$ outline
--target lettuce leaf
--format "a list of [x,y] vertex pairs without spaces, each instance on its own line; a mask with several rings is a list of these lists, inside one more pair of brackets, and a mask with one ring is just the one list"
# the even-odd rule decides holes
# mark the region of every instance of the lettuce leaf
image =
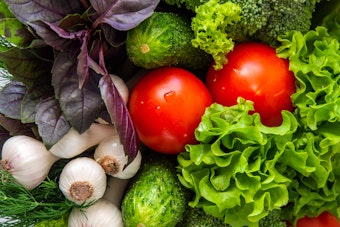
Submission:
[[289,59],[290,65],[290,70],[294,72],[297,80],[297,86],[296,93],[292,95],[292,99],[293,103],[296,107],[295,114],[304,132],[293,140],[300,146],[294,151],[306,155],[306,163],[308,163],[316,169],[308,173],[296,172],[296,167],[286,172],[293,181],[289,188],[290,196],[290,204],[284,210],[284,215],[288,218],[319,215],[322,211],[327,210],[340,217],[339,192],[339,169],[338,165],[339,161],[340,123],[340,92],[339,88],[340,76],[340,48],[339,41],[334,33],[328,33],[327,27],[319,26],[305,34],[297,31],[292,31],[279,37],[282,44],[277,50],[278,56]]
[[178,155],[178,176],[181,183],[195,193],[195,197],[188,205],[202,208],[208,213],[219,218],[223,218],[226,223],[236,227],[249,226],[259,226],[259,221],[275,209],[282,209],[283,217],[291,222],[305,215],[316,216],[326,209],[335,214],[339,213],[340,186],[338,178],[339,172],[340,153],[339,145],[340,139],[340,122],[324,124],[316,131],[308,131],[299,121],[298,115],[287,111],[282,111],[283,123],[277,127],[267,127],[261,124],[259,114],[250,114],[253,109],[253,103],[240,98],[235,106],[227,107],[214,103],[206,111],[195,133],[198,144],[190,144],[186,146],[186,151]]
[[241,7],[237,4],[228,1],[224,3],[221,3],[217,0],[211,0],[197,7],[195,11],[196,15],[192,20],[191,26],[193,31],[194,31],[195,37],[192,41],[192,45],[205,51],[206,53],[211,54],[215,62],[214,69],[221,69],[226,62],[227,62],[226,55],[228,53],[234,48],[234,41],[228,36],[227,31],[230,25],[240,20]]
[[339,106],[340,104],[340,90],[338,89],[340,77],[340,56],[339,41],[331,36],[327,33],[327,28],[323,27],[318,27],[314,30],[310,30],[306,35],[299,32],[291,32],[281,36],[279,39],[282,43],[281,47],[277,49],[278,56],[289,59],[290,65],[290,70],[294,72],[297,80],[297,88],[296,93],[292,96],[292,100],[296,107],[296,113],[305,127],[311,130],[317,130],[319,126],[326,122],[336,122],[340,120]]
[[[196,137],[200,144],[186,146],[186,152],[179,154],[178,159],[180,172],[178,176],[182,184],[194,191],[196,195],[194,200],[188,204],[194,207],[202,207],[207,213],[220,218],[224,218],[225,222],[235,227],[248,226],[258,226],[258,221],[267,215],[269,211],[281,208],[289,203],[288,186],[292,182],[292,178],[287,178],[278,166],[282,159],[290,159],[285,153],[288,148],[294,149],[294,145],[290,142],[298,127],[297,121],[292,113],[283,111],[283,125],[276,127],[267,127],[261,124],[258,113],[250,116],[249,112],[253,110],[253,103],[239,98],[238,105],[227,107],[214,103],[206,111],[199,126],[196,130]],[[300,160],[304,160],[303,156],[292,165],[299,166],[302,172],[306,166],[301,165]]]

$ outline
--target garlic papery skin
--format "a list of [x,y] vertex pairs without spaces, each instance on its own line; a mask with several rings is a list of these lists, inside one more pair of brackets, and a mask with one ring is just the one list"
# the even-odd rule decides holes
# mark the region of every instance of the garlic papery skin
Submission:
[[111,79],[113,83],[118,91],[118,92],[122,98],[125,104],[127,104],[129,97],[129,90],[126,84],[122,78],[116,75],[112,74],[110,74]]
[[103,140],[109,137],[113,136],[117,134],[116,130],[114,126],[110,124],[106,124],[92,123],[91,125],[84,133],[80,134],[74,129],[72,128],[55,144],[50,148],[50,152],[56,156],[60,158],[67,159],[73,158],[78,155],[82,153],[88,149],[99,144]]
[[105,199],[111,202],[118,207],[121,207],[121,202],[126,190],[128,185],[130,181],[130,179],[122,179],[115,177],[109,176],[108,179],[107,188],[103,196],[103,199]]
[[2,159],[0,162],[0,168],[9,172],[19,183],[23,185],[26,189],[31,190],[41,184],[48,174],[52,166],[59,158],[55,156],[47,150],[43,142],[31,137],[23,135],[17,135],[19,136],[14,136],[5,141],[2,150]]
[[91,158],[87,157],[80,157],[72,160],[65,165],[60,175],[59,183],[59,187],[61,191],[67,199],[79,205],[83,204],[87,204],[91,202],[95,201],[99,199],[104,195],[107,185],[107,177],[104,170],[102,168],[96,161]]
[[94,158],[102,167],[108,175],[113,176],[123,171],[124,166],[128,163],[128,158],[124,152],[124,148],[120,141],[119,135],[118,134],[102,141],[96,148],[94,154]]
[[122,170],[124,171],[119,172],[116,174],[114,176],[121,179],[129,179],[135,176],[138,171],[140,168],[142,160],[142,155],[139,149],[138,152],[136,156],[132,162],[127,166]]
[[108,201],[104,199],[100,199],[94,204],[84,209],[74,208],[71,210],[68,221],[68,226],[71,227],[124,227],[122,217],[121,211],[115,205]]

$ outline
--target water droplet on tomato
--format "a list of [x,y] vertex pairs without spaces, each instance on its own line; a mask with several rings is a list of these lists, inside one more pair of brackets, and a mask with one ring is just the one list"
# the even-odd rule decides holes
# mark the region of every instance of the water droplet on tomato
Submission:
[[170,102],[174,100],[176,96],[176,92],[175,91],[171,91],[164,94],[164,99],[168,102]]

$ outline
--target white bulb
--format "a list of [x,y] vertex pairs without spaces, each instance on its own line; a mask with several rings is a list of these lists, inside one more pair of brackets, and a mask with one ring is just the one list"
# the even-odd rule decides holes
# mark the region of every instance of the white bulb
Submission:
[[71,227],[124,227],[121,212],[114,204],[104,199],[100,199],[94,204],[84,209],[73,208],[70,214],[68,221],[68,226]]
[[107,183],[107,178],[105,172],[101,166],[97,162],[90,158],[86,157],[81,157],[72,160],[68,163],[64,167],[60,176],[59,185],[60,189],[67,199],[77,204],[86,204],[97,200],[101,198],[104,194],[106,189]]
[[0,168],[5,170],[9,172],[15,179],[27,189],[29,190],[33,189],[39,185],[45,179],[49,172],[51,167],[59,158],[55,156],[50,152],[46,148],[44,144],[40,141],[34,138],[28,136],[22,135],[10,137],[4,144],[2,150],[2,158]]

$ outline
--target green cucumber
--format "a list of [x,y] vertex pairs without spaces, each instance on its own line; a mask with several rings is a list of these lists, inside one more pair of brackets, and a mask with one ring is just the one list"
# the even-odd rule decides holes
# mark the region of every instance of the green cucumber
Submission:
[[175,168],[168,159],[162,158],[150,159],[143,163],[143,165],[138,173],[132,181],[130,186],[124,196],[122,201],[121,208],[122,216],[125,227],[173,227],[182,220],[184,212],[187,206],[188,198],[188,192],[179,182],[175,172]]
[[196,70],[208,67],[211,61],[211,56],[200,49],[192,46],[191,41],[194,37],[194,33],[191,29],[190,20],[180,15],[168,12],[156,12],[136,27],[127,32],[126,45],[127,54],[130,60],[136,65],[147,69],[151,69],[166,66],[176,66],[191,70]]

